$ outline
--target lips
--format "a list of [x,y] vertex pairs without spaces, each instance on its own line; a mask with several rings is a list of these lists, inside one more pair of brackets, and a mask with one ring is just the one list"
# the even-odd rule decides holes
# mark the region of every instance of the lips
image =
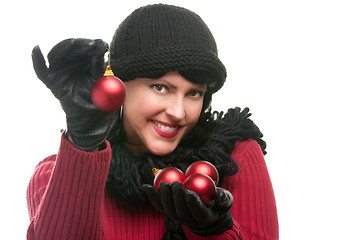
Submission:
[[181,128],[181,126],[160,121],[152,121],[152,124],[155,130],[161,137],[168,138],[174,138],[179,132]]

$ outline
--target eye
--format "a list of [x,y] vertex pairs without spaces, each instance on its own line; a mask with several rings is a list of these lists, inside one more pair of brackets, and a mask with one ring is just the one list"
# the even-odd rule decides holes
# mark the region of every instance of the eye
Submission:
[[191,90],[188,94],[188,96],[194,97],[195,98],[199,98],[203,96],[204,94],[204,92],[203,91],[193,90],[192,92]]
[[165,93],[167,91],[167,87],[163,85],[159,84],[154,84],[150,86],[157,92],[161,93]]

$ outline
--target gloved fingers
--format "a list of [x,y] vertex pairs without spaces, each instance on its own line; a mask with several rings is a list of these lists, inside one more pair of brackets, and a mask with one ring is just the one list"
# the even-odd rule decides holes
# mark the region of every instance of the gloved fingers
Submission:
[[179,218],[184,223],[187,225],[192,225],[196,224],[192,215],[192,213],[189,209],[186,202],[185,195],[185,190],[182,183],[180,182],[173,182],[171,186],[173,194],[174,205],[175,207],[176,213]]
[[187,205],[189,210],[192,214],[194,221],[201,224],[207,222],[209,217],[213,217],[212,216],[211,208],[208,208],[202,201],[198,195],[194,192],[190,190],[185,190],[185,197]]
[[160,191],[159,189],[160,195],[161,203],[163,207],[165,214],[173,218],[174,219],[179,220],[178,215],[177,217],[176,210],[174,204],[172,191],[171,186],[167,183],[162,181],[160,184]]
[[143,186],[143,190],[145,191],[147,195],[149,200],[156,209],[161,212],[164,212],[161,202],[159,193],[154,189],[152,185],[148,184],[144,184]]
[[88,67],[86,60],[94,56],[99,56],[99,55],[103,57],[104,53],[108,50],[108,44],[100,39],[95,40],[82,38],[69,38],[71,39],[66,39],[60,42],[54,46],[51,50],[48,55],[49,64],[50,68],[57,70],[66,66],[70,66],[75,62],[77,67],[81,63]]
[[109,49],[109,44],[104,41],[101,39],[95,39],[94,42],[95,48],[95,52],[94,50],[93,55],[99,55],[103,56]]
[[32,55],[33,67],[38,78],[46,85],[48,85],[48,82],[47,82],[49,74],[49,70],[47,66],[46,67],[46,62],[42,53],[39,46],[35,46],[32,51]]
[[233,203],[233,197],[231,193],[228,190],[217,187],[217,192],[215,200],[214,205],[216,208],[228,208],[230,209]]
[[100,39],[96,39],[95,41],[94,39],[94,45],[92,49],[91,47],[89,54],[91,58],[91,60],[89,64],[90,72],[95,79],[99,77],[104,74],[105,68],[105,64],[104,55],[109,49],[109,45],[104,41]]
[[100,77],[104,74],[105,70],[106,64],[105,65],[104,55],[109,49],[109,45],[104,41],[100,39],[96,39],[95,41],[94,39],[94,49],[92,49],[91,58],[89,64],[89,71],[91,76],[94,80]]
[[[54,69],[60,68],[61,66],[66,64],[66,62],[70,61],[71,58],[74,58],[75,53],[73,48],[78,49],[74,46],[79,44],[76,44],[76,40],[74,38],[70,38],[61,41],[54,46],[47,55],[49,63],[49,66]],[[80,49],[84,50],[84,47]]]
[[104,73],[106,68],[105,64],[104,57],[103,55],[98,55],[91,57],[89,64],[89,71],[90,75],[94,81],[98,78],[102,76],[103,76]]

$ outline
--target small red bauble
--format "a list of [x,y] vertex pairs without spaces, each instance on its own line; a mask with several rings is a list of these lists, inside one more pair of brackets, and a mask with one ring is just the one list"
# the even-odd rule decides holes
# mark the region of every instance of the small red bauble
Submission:
[[194,174],[192,175],[187,177],[184,183],[184,188],[190,190],[194,191],[200,198],[205,205],[209,206],[216,196],[216,187],[214,182],[209,176],[202,174]]
[[215,183],[217,186],[219,179],[219,175],[217,170],[215,166],[209,162],[205,161],[197,161],[193,163],[186,169],[185,176],[188,177],[194,174],[203,174],[209,176]]
[[108,65],[105,74],[101,77],[96,80],[93,85],[91,89],[91,98],[95,106],[99,109],[106,112],[111,112],[121,108],[125,100],[126,96],[126,90],[125,85],[119,78],[115,77],[112,71]]
[[180,169],[173,167],[168,167],[161,170],[156,174],[154,179],[153,186],[156,190],[159,190],[160,188],[160,182],[163,181],[171,185],[172,182],[178,181],[182,183],[185,181],[185,175]]

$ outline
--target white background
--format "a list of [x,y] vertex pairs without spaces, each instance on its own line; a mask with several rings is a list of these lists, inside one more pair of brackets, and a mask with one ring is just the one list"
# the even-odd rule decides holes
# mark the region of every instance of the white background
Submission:
[[[244,107],[248,106],[253,114],[252,118],[262,131],[268,144],[266,159],[277,199],[281,239],[360,239],[359,227],[360,223],[359,158],[359,88],[360,72],[360,9],[358,1],[343,0],[261,1],[162,1],[186,7],[198,13],[208,25],[217,40],[220,57],[228,70],[228,77],[224,88],[214,96],[213,109],[222,110],[236,106]],[[50,92],[36,77],[32,69],[31,49],[38,44],[45,55],[57,42],[70,37],[101,38],[109,43],[119,23],[136,8],[155,1],[39,1],[14,1],[1,1],[0,11],[1,37],[1,87],[0,102],[1,117],[0,202],[0,239],[24,239],[29,222],[25,195],[27,185],[36,164],[45,157],[57,152],[60,139],[60,129],[65,127],[65,119],[61,108]]]

